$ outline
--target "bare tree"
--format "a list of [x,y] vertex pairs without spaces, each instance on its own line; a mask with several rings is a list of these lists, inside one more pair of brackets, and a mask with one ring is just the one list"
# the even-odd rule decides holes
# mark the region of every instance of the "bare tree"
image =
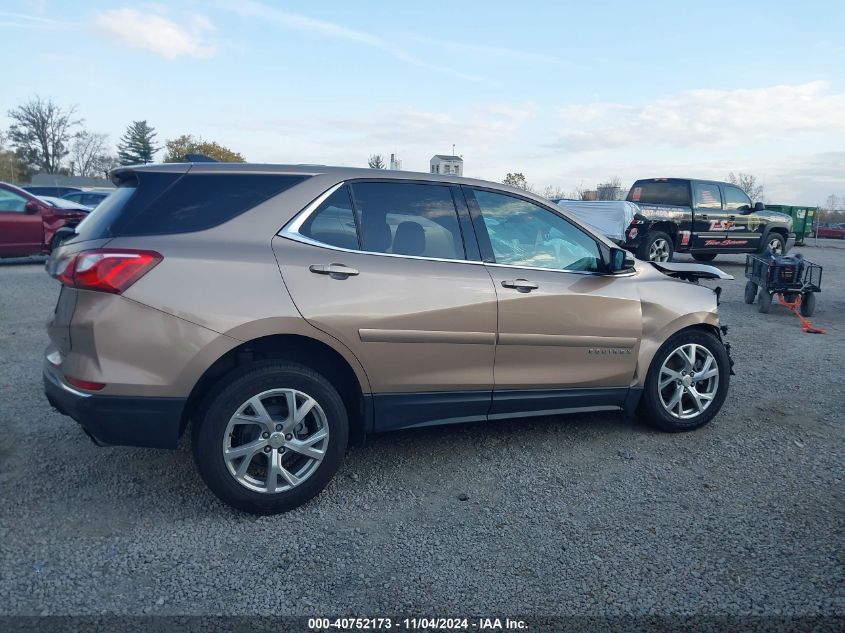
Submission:
[[597,185],[596,192],[596,198],[599,200],[621,200],[623,196],[622,194],[621,179],[617,176],[611,178],[604,183]]
[[547,185],[542,191],[541,195],[549,200],[566,198],[567,196],[566,192],[561,188],[557,186],[551,185]]
[[84,130],[77,133],[74,137],[70,148],[69,163],[70,173],[74,175],[89,177],[103,177],[103,163],[107,161],[107,135]]
[[368,166],[373,169],[385,169],[386,167],[383,157],[379,154],[374,154],[369,157],[368,162]]
[[732,171],[727,178],[729,183],[736,185],[746,193],[752,201],[761,201],[763,196],[764,186],[758,182],[755,175],[740,172],[736,174]]
[[9,111],[8,116],[13,122],[9,129],[9,138],[21,157],[29,164],[51,174],[59,172],[62,160],[68,153],[72,130],[83,120],[74,118],[76,107],[63,108],[50,100],[36,96],[27,102]]

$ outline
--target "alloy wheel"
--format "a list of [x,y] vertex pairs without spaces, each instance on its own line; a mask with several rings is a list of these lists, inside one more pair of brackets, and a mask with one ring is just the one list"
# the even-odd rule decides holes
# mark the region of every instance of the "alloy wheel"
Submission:
[[705,346],[691,343],[678,347],[667,356],[660,369],[658,385],[658,392],[662,406],[673,417],[684,420],[696,417],[705,411],[716,397],[719,384],[719,368],[714,356]]
[[665,239],[657,238],[652,243],[649,248],[649,261],[664,262],[669,260],[670,255],[669,244]]
[[325,413],[314,398],[296,389],[278,388],[259,393],[240,405],[229,421],[222,442],[223,457],[228,470],[238,483],[253,491],[270,494],[288,491],[304,482],[317,470],[326,454],[329,441],[329,427]]
[[768,244],[768,249],[775,255],[781,255],[783,251],[783,246],[781,240],[777,238],[771,238]]

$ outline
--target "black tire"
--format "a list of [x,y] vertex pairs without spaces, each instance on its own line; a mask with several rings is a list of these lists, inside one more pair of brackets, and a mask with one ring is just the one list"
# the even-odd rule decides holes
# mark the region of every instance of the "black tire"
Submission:
[[814,313],[816,305],[815,293],[811,292],[807,292],[802,297],[802,302],[800,306],[799,310],[802,316],[807,317],[811,317]]
[[763,242],[762,251],[761,249],[760,253],[764,253],[768,250],[773,250],[768,246],[775,241],[779,243],[779,251],[781,255],[786,253],[786,244],[785,240],[781,234],[776,232],[770,232]]
[[756,298],[758,290],[757,284],[752,281],[748,281],[746,284],[744,294],[744,300],[746,304],[753,304]]
[[757,295],[758,311],[761,313],[769,313],[771,308],[772,304],[773,295],[765,290],[761,288]]
[[[283,361],[262,361],[245,367],[226,376],[205,402],[194,422],[192,432],[192,445],[195,462],[201,477],[216,496],[226,503],[240,510],[255,514],[275,514],[288,511],[303,504],[318,494],[328,483],[341,465],[348,443],[349,427],[346,409],[340,395],[326,378],[304,365]],[[270,493],[252,490],[239,483],[228,469],[223,454],[223,439],[230,419],[241,405],[254,396],[267,390],[284,387],[302,391],[315,399],[325,414],[329,430],[329,437],[322,462],[303,482],[284,492]]]
[[674,254],[674,247],[672,238],[666,233],[660,231],[648,232],[645,239],[637,249],[636,254],[637,258],[646,261],[651,261],[649,254],[652,247],[659,239],[665,241],[666,248],[668,252],[668,258],[663,261],[671,262]]
[[705,262],[711,262],[716,258],[717,254],[711,253],[693,253],[692,256],[696,261]]
[[[644,392],[638,408],[639,415],[648,423],[663,431],[672,432],[688,431],[700,428],[708,423],[717,415],[725,400],[730,383],[730,361],[724,345],[717,336],[702,329],[687,329],[673,335],[659,348],[652,361],[645,383]],[[673,416],[663,407],[658,389],[660,368],[670,354],[679,347],[688,343],[693,343],[706,347],[715,358],[719,372],[719,382],[715,396],[710,405],[695,417],[681,419]]]

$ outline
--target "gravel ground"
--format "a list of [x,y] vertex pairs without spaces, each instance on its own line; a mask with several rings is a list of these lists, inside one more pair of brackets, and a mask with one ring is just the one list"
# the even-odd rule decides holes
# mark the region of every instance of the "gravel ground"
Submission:
[[44,323],[57,297],[57,286],[36,263],[0,265],[0,470],[0,614],[382,614],[399,612],[441,616],[457,614],[735,614],[828,615],[845,613],[843,474],[845,470],[842,375],[845,371],[845,244],[824,240],[824,247],[799,249],[826,268],[814,322],[828,329],[828,336],[802,334],[797,319],[780,307],[765,316],[743,303],[742,256],[719,257],[715,263],[738,278],[724,284],[722,319],[729,326],[737,372],[724,410],[708,427],[690,434],[665,435],[615,414],[596,414],[399,432],[371,438],[365,447],[352,449],[340,473],[318,499],[287,515],[258,518],[236,513],[216,500],[196,475],[187,446],[177,451],[95,447],[72,421],[49,409],[40,389],[40,353],[46,342]]

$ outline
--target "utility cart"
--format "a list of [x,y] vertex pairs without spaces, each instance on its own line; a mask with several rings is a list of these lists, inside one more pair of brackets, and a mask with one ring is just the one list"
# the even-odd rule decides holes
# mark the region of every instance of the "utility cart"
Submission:
[[821,290],[822,267],[807,260],[801,255],[774,256],[767,252],[761,255],[747,254],[745,269],[745,275],[748,280],[745,289],[745,303],[752,304],[756,299],[760,313],[769,313],[774,295],[780,295],[779,302],[791,309],[797,309],[803,317],[811,317],[815,308],[815,294]]

